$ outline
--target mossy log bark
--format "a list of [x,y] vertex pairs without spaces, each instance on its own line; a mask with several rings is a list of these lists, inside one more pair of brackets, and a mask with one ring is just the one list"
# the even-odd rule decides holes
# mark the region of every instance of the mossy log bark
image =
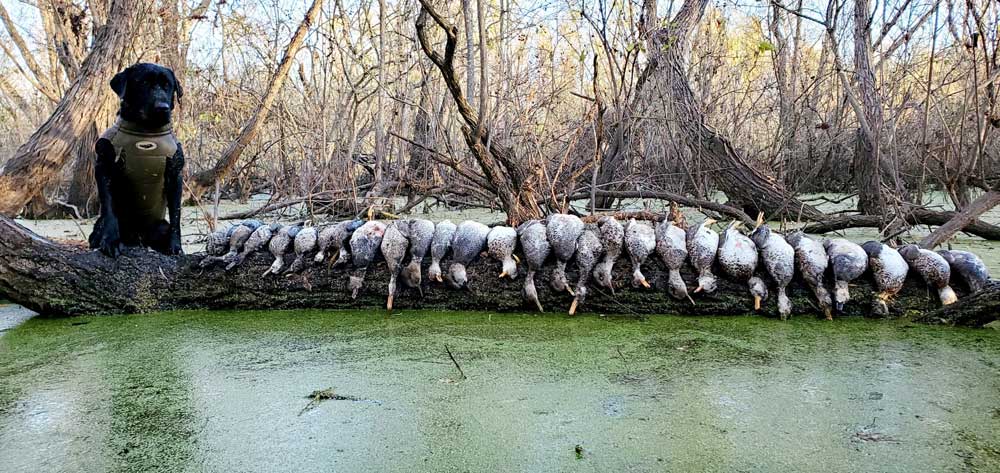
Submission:
[[[229,273],[218,267],[199,269],[200,255],[168,257],[143,249],[129,249],[119,259],[110,259],[98,253],[45,240],[7,218],[0,217],[0,295],[43,314],[64,315],[134,313],[180,309],[285,309],[308,308],[385,310],[388,275],[384,262],[370,267],[363,290],[353,301],[347,289],[348,271],[316,265],[295,276],[260,277],[271,262],[269,253],[258,253]],[[614,296],[593,286],[580,310],[584,312],[632,315],[672,314],[687,315],[753,315],[751,299],[744,284],[722,279],[714,295],[695,294],[695,302],[673,300],[666,292],[666,273],[658,261],[649,260],[644,271],[653,289],[619,288]],[[395,308],[532,312],[536,309],[521,298],[523,279],[497,279],[501,264],[484,256],[468,268],[471,289],[458,290],[424,280],[422,298],[416,289],[400,289],[396,296]],[[917,279],[911,279],[892,305],[895,315],[923,314],[938,307],[936,296]],[[550,289],[548,269],[535,276],[540,300],[547,312],[566,312],[573,297]],[[868,316],[872,294],[870,280],[856,283],[844,315]],[[796,280],[788,290],[797,316],[815,317],[820,313],[807,288]],[[615,271],[616,281],[632,281],[628,260],[620,260]],[[982,325],[996,318],[996,310],[993,317],[951,318],[969,325]],[[774,317],[776,312],[774,298],[770,297],[759,314]],[[693,288],[695,276],[687,270],[683,276]],[[933,312],[920,316],[929,321],[938,321]],[[570,279],[576,278],[570,263]]]
[[961,299],[956,303],[940,309],[917,316],[915,320],[926,323],[932,323],[976,327],[980,327],[996,320],[1000,314],[1000,282],[993,281],[980,291]]

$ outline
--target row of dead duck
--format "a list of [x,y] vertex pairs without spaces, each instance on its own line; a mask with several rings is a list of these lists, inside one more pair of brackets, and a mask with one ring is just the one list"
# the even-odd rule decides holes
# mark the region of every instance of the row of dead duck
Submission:
[[[492,226],[469,220],[456,225],[447,219],[437,223],[418,218],[383,221],[348,220],[321,227],[261,223],[250,219],[208,235],[202,268],[221,263],[229,270],[243,263],[249,255],[267,248],[275,260],[263,275],[301,272],[308,264],[330,261],[333,267],[352,265],[348,288],[356,298],[369,266],[382,255],[390,272],[387,306],[391,311],[398,280],[410,288],[421,289],[421,263],[430,254],[429,279],[443,283],[441,260],[452,255],[446,282],[456,289],[467,285],[466,267],[484,252],[501,263],[500,277],[517,278],[521,261],[514,251],[519,247],[526,267],[523,295],[542,311],[533,277],[551,256],[556,260],[550,280],[554,290],[569,292],[574,298],[568,311],[571,315],[586,298],[591,277],[597,285],[614,291],[612,268],[624,251],[632,264],[632,286],[650,288],[641,267],[653,254],[659,257],[668,270],[668,291],[673,298],[694,302],[679,271],[687,263],[697,272],[697,286],[691,293],[716,291],[718,277],[711,271],[716,260],[726,276],[746,284],[758,311],[769,290],[761,274],[766,273],[776,288],[778,313],[784,321],[793,309],[785,290],[797,271],[812,291],[828,320],[850,299],[849,284],[870,270],[877,287],[872,307],[876,314],[887,315],[889,302],[902,288],[908,273],[914,270],[937,293],[944,306],[958,300],[950,285],[952,272],[960,276],[974,293],[989,281],[989,271],[981,259],[971,252],[952,250],[932,251],[908,244],[898,249],[874,240],[860,245],[839,237],[818,241],[799,231],[783,235],[771,230],[760,218],[748,235],[740,231],[741,223],[734,220],[719,234],[710,227],[716,220],[708,219],[693,227],[665,219],[655,224],[629,218],[624,224],[612,216],[603,216],[590,223],[570,214],[552,214],[544,220],[530,220],[516,227]],[[566,275],[566,265],[574,259],[579,272],[574,291]],[[294,251],[294,261],[285,269],[285,254]],[[825,278],[832,274],[834,291],[831,297]]]

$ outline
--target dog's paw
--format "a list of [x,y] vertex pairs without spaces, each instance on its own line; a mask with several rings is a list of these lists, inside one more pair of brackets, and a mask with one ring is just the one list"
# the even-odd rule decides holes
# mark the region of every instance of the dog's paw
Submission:
[[117,222],[107,221],[100,234],[98,249],[107,256],[113,258],[117,258],[121,253],[123,249],[118,227]]
[[178,235],[172,235],[167,250],[167,255],[174,256],[181,255],[183,254],[183,250],[181,241],[181,237]]

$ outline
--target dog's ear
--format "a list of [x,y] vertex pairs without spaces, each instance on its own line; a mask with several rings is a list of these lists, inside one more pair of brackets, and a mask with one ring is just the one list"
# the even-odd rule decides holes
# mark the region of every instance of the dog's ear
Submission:
[[114,76],[110,82],[110,87],[120,98],[124,98],[124,96],[127,80],[129,75],[130,69],[125,69]]
[[173,83],[174,89],[175,94],[178,101],[183,97],[183,89],[179,81],[176,77],[172,69],[167,69],[168,72]]

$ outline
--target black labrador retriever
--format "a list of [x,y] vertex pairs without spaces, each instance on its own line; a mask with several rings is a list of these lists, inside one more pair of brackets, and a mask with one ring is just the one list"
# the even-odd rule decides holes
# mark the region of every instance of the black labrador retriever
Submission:
[[95,174],[100,203],[100,215],[89,238],[90,247],[112,257],[118,256],[124,246],[145,246],[168,255],[181,254],[180,213],[182,190],[183,151],[173,132],[171,120],[175,96],[179,100],[183,94],[180,84],[170,69],[152,63],[138,63],[115,75],[109,85],[120,98],[120,107],[117,120],[96,142]]

